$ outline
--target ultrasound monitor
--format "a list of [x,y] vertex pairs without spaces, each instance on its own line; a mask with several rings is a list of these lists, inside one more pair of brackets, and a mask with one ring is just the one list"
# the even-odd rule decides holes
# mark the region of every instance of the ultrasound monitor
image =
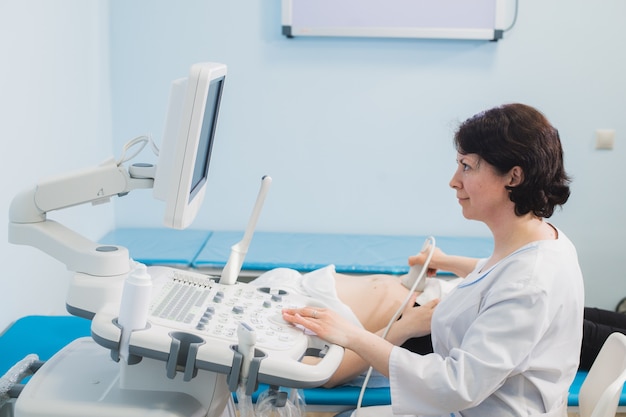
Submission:
[[216,129],[222,91],[227,71],[225,64],[213,63],[201,63],[192,66],[188,77],[174,81],[171,88],[167,117],[156,170],[153,192],[155,198],[165,201],[164,225],[168,227],[180,229],[188,227],[195,218],[204,198],[211,155]]

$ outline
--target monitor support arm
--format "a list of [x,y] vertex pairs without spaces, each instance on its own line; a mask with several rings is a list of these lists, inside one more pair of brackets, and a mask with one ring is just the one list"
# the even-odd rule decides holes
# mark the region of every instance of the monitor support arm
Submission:
[[36,185],[34,189],[20,193],[13,200],[10,207],[8,235],[10,243],[28,245],[39,249],[65,264],[69,270],[94,276],[114,276],[128,273],[130,269],[128,249],[117,246],[103,246],[95,243],[53,220],[46,219],[48,212],[86,203],[99,204],[109,202],[112,196],[123,196],[137,188],[153,188],[155,166],[143,164],[134,165],[128,171],[111,159],[97,166],[44,181]]

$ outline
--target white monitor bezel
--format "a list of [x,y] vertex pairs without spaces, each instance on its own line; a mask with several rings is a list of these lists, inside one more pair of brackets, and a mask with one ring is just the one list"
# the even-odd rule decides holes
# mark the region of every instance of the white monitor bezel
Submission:
[[[222,88],[227,71],[226,65],[218,63],[203,63],[192,65],[188,78],[173,81],[165,128],[157,165],[153,191],[154,197],[165,201],[164,225],[171,228],[183,229],[189,226],[195,218],[204,199],[206,191],[206,179],[195,188],[194,195],[190,197],[192,183],[202,128],[205,121],[205,111],[211,88]],[[220,107],[221,90],[218,94],[216,108],[213,116],[213,128],[210,133],[213,142]],[[215,82],[222,79],[221,83]]]

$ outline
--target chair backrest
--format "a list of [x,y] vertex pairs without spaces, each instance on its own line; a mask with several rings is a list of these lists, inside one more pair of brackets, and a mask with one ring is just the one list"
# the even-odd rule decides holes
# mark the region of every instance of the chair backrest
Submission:
[[626,335],[617,332],[611,334],[603,345],[580,389],[579,396],[579,411],[581,417],[615,417],[619,400],[626,377]]

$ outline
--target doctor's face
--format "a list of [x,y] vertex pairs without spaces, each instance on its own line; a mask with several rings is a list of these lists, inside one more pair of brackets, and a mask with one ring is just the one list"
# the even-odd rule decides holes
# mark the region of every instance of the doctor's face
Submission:
[[506,207],[508,212],[514,205],[509,198],[509,192],[505,187],[508,183],[508,176],[498,173],[494,167],[482,159],[476,154],[459,154],[457,156],[457,168],[449,184],[456,192],[456,196],[461,206],[464,217],[468,219],[477,220],[487,223],[501,215]]

